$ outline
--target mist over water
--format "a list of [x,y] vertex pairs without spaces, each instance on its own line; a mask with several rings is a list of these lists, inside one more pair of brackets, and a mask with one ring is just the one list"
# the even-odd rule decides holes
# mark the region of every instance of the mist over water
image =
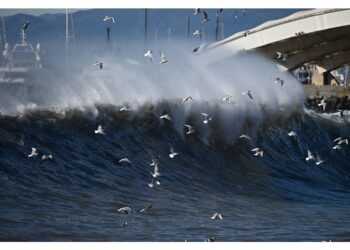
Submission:
[[[279,69],[276,64],[261,56],[245,53],[235,55],[229,51],[219,51],[228,55],[226,59],[220,61],[210,52],[210,56],[205,53],[194,53],[185,41],[160,41],[148,47],[153,50],[154,63],[144,56],[146,49],[138,43],[131,43],[117,53],[108,53],[102,54],[88,46],[80,47],[71,52],[65,68],[61,62],[59,73],[51,74],[51,84],[39,98],[39,105],[33,104],[28,107],[52,110],[59,112],[64,112],[71,109],[92,110],[97,115],[96,105],[110,105],[115,106],[128,105],[133,109],[132,113],[137,116],[145,105],[157,106],[152,111],[157,117],[168,112],[172,118],[174,127],[182,136],[184,129],[183,125],[189,121],[201,128],[203,141],[207,141],[212,129],[208,126],[204,129],[202,112],[209,114],[213,119],[213,123],[227,142],[232,143],[237,134],[242,132],[244,126],[249,120],[255,128],[266,118],[279,114],[285,116],[302,106],[305,96],[301,85],[292,75]],[[160,64],[159,50],[163,52],[169,60],[166,64]],[[182,99],[190,95],[194,101],[181,105]],[[283,87],[275,83],[275,76],[283,79],[285,83]],[[232,96],[232,103],[223,102],[222,98],[227,94]],[[17,111],[23,112],[29,105],[17,105]],[[246,95],[241,93],[250,89],[254,99],[252,100]],[[97,61],[103,62],[103,69],[93,65]]]

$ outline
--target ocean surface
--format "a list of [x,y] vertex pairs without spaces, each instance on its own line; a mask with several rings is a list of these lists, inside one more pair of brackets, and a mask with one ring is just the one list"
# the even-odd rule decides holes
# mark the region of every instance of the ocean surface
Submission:
[[[278,112],[262,120],[255,126],[249,118],[241,122],[238,118],[222,128],[214,108],[210,114],[213,118],[208,124],[202,123],[201,115],[190,113],[179,126],[172,121],[159,119],[159,114],[180,114],[184,109],[181,105],[170,107],[170,103],[165,102],[146,106],[137,110],[119,111],[120,107],[113,105],[97,105],[90,109],[65,109],[64,112],[37,108],[29,109],[15,115],[1,114],[0,119],[0,241],[203,241],[214,236],[216,241],[350,241],[350,158],[348,145],[342,144],[340,150],[332,149],[336,137],[350,138],[350,124],[348,118],[340,118],[335,114],[318,114],[300,107],[287,116]],[[160,175],[156,178],[161,184],[151,189],[148,184],[152,181],[152,160],[159,156],[158,164]],[[316,165],[314,160],[306,161],[308,150],[323,160],[322,164]],[[188,135],[183,124],[193,124],[196,132]],[[118,213],[118,209],[129,206],[134,212],[127,214]],[[264,151],[263,157],[255,156],[251,150],[258,147]],[[172,160],[169,156],[171,144],[179,154]],[[234,133],[226,133],[234,124],[242,123]],[[100,123],[106,135],[94,133]],[[33,146],[37,149],[38,156],[28,157]],[[221,213],[223,219],[212,220],[213,213]],[[44,154],[51,154],[54,159],[42,160]],[[238,138],[242,134],[248,134],[253,140]],[[150,204],[152,208],[143,213],[139,210]],[[123,158],[129,158],[131,164],[118,161]],[[298,133],[297,137],[287,136],[290,131]]]

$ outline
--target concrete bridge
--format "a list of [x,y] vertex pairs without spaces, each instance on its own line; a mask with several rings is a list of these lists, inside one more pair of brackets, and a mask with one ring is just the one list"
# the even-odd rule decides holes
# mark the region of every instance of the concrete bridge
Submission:
[[[330,84],[332,77],[330,74],[331,71],[350,63],[350,9],[313,9],[315,10],[301,11],[284,18],[266,22],[252,29],[237,33],[223,40],[203,46],[203,50],[206,54],[218,51],[219,48],[236,53],[243,51],[259,53],[276,61],[290,71],[296,69],[304,65],[311,64],[316,65],[318,72],[313,79],[313,83],[318,84]],[[277,59],[277,51],[286,55],[287,59]],[[227,53],[221,53],[221,56],[227,56]]]

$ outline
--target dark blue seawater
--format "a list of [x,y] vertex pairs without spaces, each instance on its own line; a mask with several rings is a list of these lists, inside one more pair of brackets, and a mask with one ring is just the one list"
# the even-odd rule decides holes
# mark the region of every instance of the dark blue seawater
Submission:
[[[350,125],[345,121],[337,122],[301,111],[296,112],[289,117],[277,117],[265,120],[259,127],[251,142],[239,139],[231,145],[222,142],[213,134],[206,145],[199,137],[199,133],[183,137],[175,130],[170,122],[163,122],[149,111],[138,115],[119,112],[115,107],[98,107],[99,112],[97,117],[87,111],[69,110],[63,114],[49,111],[32,110],[16,116],[0,115],[0,241],[203,241],[213,236],[219,241],[350,241],[350,163],[349,148],[345,145],[341,151],[332,150],[332,140],[339,136],[350,138]],[[160,186],[153,188],[147,187],[151,180],[151,158],[159,155]],[[325,162],[317,167],[314,161],[305,162],[307,149],[320,155]],[[254,156],[250,150],[257,145],[264,150],[264,158]],[[120,214],[116,211],[123,206],[128,206],[137,212],[128,215]],[[180,154],[173,159],[168,158],[170,141]],[[107,135],[97,135],[93,132],[101,122]],[[216,212],[222,213],[223,220],[213,220],[209,218]],[[39,154],[35,157],[28,158],[32,147],[37,147]],[[117,162],[125,156],[132,161],[131,165]],[[152,209],[144,213],[138,213],[145,205],[153,205]],[[53,154],[53,160],[41,160],[42,154]],[[298,133],[298,139],[290,137],[286,134],[292,130]]]

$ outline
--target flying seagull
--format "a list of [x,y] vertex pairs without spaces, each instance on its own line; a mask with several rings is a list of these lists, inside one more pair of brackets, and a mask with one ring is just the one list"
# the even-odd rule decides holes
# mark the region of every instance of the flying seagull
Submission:
[[343,113],[344,111],[339,109],[338,112],[340,113],[338,114],[341,119],[344,115]]
[[182,99],[182,105],[184,105],[184,103],[190,100],[193,101],[193,98],[190,96],[187,97]]
[[243,95],[247,94],[250,99],[253,99],[253,97],[251,93],[251,90],[246,91],[242,92],[242,96]]
[[262,150],[259,148],[255,148],[250,151],[255,152],[254,154],[255,156],[259,156],[260,154],[260,157],[263,157],[263,150]]
[[115,20],[113,16],[105,16],[103,20],[103,22],[108,21],[110,21],[115,24]]
[[323,163],[325,161],[323,160],[317,155],[316,160],[316,165],[319,165]]
[[221,214],[219,213],[214,213],[212,217],[210,218],[213,220],[218,219],[222,220],[223,219]]
[[251,137],[247,136],[249,135],[243,134],[238,137],[241,139],[246,138],[244,139],[252,140]]
[[152,205],[149,205],[145,206],[142,210],[141,208],[140,213],[146,212],[146,211],[151,209],[153,206]]
[[152,63],[153,61],[153,51],[149,49],[150,50],[146,50],[148,51],[144,54],[144,56],[149,58]]
[[282,61],[286,61],[286,60],[288,56],[286,53],[281,52],[277,51],[276,53],[277,55],[276,59],[278,59]]
[[332,141],[335,142],[342,140],[342,137],[339,137],[335,139]]
[[207,16],[209,15],[204,11],[203,10],[204,18],[202,21],[202,23],[209,21],[211,19]]
[[160,176],[160,174],[158,170],[158,165],[157,162],[154,166],[153,171],[152,173],[151,171],[152,177],[156,178],[156,177]]
[[121,107],[119,111],[121,112],[126,111],[130,111],[131,109],[131,108],[127,106],[122,106],[124,107]]
[[207,242],[215,242],[215,237],[214,236],[212,237],[210,239],[210,237],[206,240],[204,241]]
[[195,15],[199,14],[200,12],[201,14],[201,9],[200,8],[196,8],[194,14]]
[[99,124],[97,130],[95,130],[95,134],[98,134],[105,135],[105,133],[102,128],[102,127],[101,123],[100,126]]
[[212,120],[212,116],[211,118],[208,114],[204,113],[201,113],[204,117],[203,123],[206,124],[210,121]]
[[320,103],[319,102],[318,106],[322,106],[323,110],[324,111],[325,111],[326,105],[326,100],[324,99],[322,99]]
[[229,104],[231,102],[232,96],[228,94],[226,94],[222,99],[223,101],[227,101]]
[[160,116],[160,119],[166,119],[170,121],[171,121],[171,116],[170,118],[169,114],[165,114],[165,115]]
[[341,145],[338,144],[333,147],[331,147],[335,150],[341,150],[342,149]]
[[154,188],[155,186],[159,186],[160,184],[160,182],[158,181],[154,181],[153,177],[151,183],[148,183],[148,185],[150,188]]
[[305,157],[306,161],[312,160],[315,160],[315,158],[313,154],[312,154],[310,150],[307,150],[307,156],[306,159]]
[[160,156],[159,156],[155,158],[152,158],[152,164],[151,162],[150,166],[155,166],[158,162],[160,158]]
[[288,136],[290,136],[293,137],[291,136],[297,137],[297,133],[293,131],[290,131],[288,134]]
[[26,30],[31,23],[30,21],[26,21],[23,26],[22,29],[22,30],[26,31]]
[[199,51],[200,47],[200,46],[197,47],[192,50],[192,52],[196,52]]
[[99,67],[102,71],[103,67],[103,62],[97,62],[92,65],[99,66]]
[[118,161],[120,163],[125,163],[132,164],[130,160],[127,158],[123,158]]
[[341,139],[343,140],[339,140],[337,144],[339,145],[344,144],[344,143],[348,145],[348,139]]
[[189,130],[185,133],[187,134],[191,134],[195,132],[195,130],[193,126],[187,124],[183,125]]
[[117,210],[119,213],[128,214],[134,211],[129,207],[123,207]]
[[37,156],[38,155],[37,150],[36,148],[32,147],[32,150],[30,155],[27,156],[30,157]]
[[283,80],[278,77],[275,78],[275,83],[278,84],[282,85],[281,86],[282,88],[284,84],[284,80]]
[[196,35],[201,36],[202,34],[203,33],[199,30],[195,30],[193,33],[193,35]]
[[164,64],[164,63],[168,62],[168,60],[164,54],[160,51],[159,54],[160,52],[160,58],[161,56],[160,60],[160,64]]
[[42,157],[42,160],[54,159],[53,158],[51,154],[49,155],[44,154]]
[[177,153],[172,145],[170,145],[170,152],[169,156],[170,158],[174,158],[175,156],[179,154],[180,153]]

